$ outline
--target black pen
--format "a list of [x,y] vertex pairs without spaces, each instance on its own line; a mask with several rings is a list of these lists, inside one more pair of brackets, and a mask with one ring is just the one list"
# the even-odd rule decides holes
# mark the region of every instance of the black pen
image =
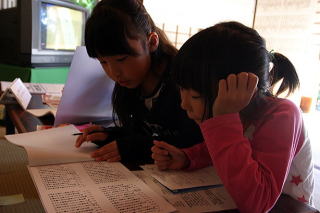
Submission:
[[[100,133],[105,133],[108,131],[104,130],[99,130],[101,131],[93,131],[87,134]],[[79,133],[74,133],[71,135],[75,136],[82,135],[85,133],[81,132]]]
[[75,136],[79,135],[83,135],[85,133],[79,132],[81,133],[74,133],[71,135]]

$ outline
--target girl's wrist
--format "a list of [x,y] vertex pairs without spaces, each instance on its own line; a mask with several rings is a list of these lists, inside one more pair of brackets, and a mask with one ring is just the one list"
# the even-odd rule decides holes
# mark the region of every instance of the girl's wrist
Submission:
[[181,169],[186,169],[190,167],[190,161],[186,154],[184,152],[184,158],[185,156],[184,162]]

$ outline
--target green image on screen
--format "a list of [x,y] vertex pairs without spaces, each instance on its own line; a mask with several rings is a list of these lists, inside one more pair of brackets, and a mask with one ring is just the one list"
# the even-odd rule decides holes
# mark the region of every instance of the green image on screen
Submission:
[[80,46],[82,42],[82,37],[84,22],[84,12],[64,7],[51,4],[43,3],[41,10],[41,46],[43,49],[64,50],[75,50],[77,46]]

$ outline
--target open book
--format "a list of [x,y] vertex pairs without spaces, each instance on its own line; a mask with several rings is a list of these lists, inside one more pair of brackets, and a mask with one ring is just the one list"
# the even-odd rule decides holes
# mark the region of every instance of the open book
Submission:
[[46,212],[114,212],[129,213],[133,212],[152,213],[172,212],[176,209],[162,197],[153,191],[141,180],[132,173],[120,163],[97,162],[92,160],[89,153],[96,149],[95,145],[91,143],[86,143],[79,149],[74,147],[76,137],[71,134],[80,132],[73,125],[63,127],[55,128],[33,132],[5,136],[7,140],[26,149],[29,161],[29,170],[37,189]]

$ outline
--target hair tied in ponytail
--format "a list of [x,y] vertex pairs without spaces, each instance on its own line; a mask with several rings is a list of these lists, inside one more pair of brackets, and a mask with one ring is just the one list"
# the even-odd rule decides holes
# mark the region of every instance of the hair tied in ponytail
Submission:
[[275,54],[274,56],[275,51],[272,49],[268,52],[269,60],[271,62],[273,62],[275,58]]

